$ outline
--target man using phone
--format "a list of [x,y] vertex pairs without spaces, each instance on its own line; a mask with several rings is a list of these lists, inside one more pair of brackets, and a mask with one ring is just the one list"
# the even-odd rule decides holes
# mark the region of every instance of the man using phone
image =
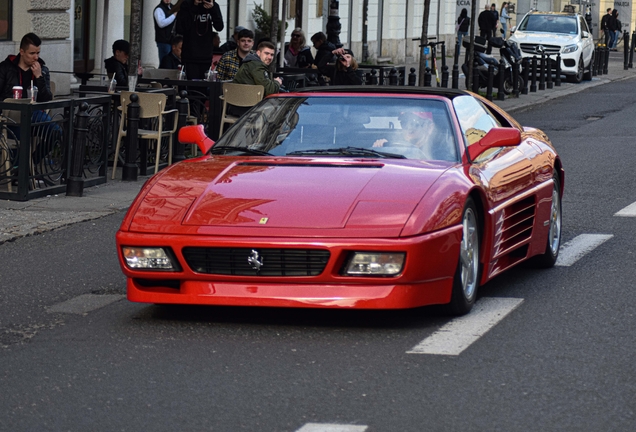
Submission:
[[213,0],[183,0],[177,17],[176,32],[183,36],[183,48],[181,56],[188,79],[203,79],[205,73],[211,66],[214,48],[215,29],[218,33],[224,29],[223,17],[219,5]]

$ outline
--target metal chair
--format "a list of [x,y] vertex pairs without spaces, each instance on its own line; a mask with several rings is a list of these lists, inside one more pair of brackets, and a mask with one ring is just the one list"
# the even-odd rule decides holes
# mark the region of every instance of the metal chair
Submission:
[[238,116],[227,114],[227,105],[245,108],[253,106],[263,99],[264,95],[264,86],[260,85],[254,85],[230,83],[223,83],[223,95],[221,96],[223,103],[219,135],[223,135],[224,127],[226,123],[233,124],[240,118]]
[[[151,123],[155,127],[151,129],[138,128],[138,137],[142,139],[155,140],[156,142],[155,173],[157,173],[159,164],[161,144],[161,139],[168,136],[168,164],[172,164],[172,141],[171,137],[175,132],[177,128],[177,109],[164,111],[167,98],[165,94],[161,93],[135,93],[139,96],[140,114],[140,119],[148,119],[149,122],[154,119]],[[127,109],[132,92],[126,91],[121,91],[121,106],[118,108],[122,113],[113,163],[113,168],[112,179],[115,179],[117,161],[122,138],[126,136],[127,132],[124,127],[127,119]],[[163,116],[173,114],[173,125],[172,129],[164,130],[164,123]]]

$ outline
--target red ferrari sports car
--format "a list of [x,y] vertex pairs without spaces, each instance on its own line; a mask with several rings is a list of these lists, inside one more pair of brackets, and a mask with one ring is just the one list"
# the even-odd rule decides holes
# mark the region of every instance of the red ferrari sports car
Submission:
[[561,240],[561,202],[564,180],[563,164],[545,133],[521,125],[491,102],[469,92],[448,89],[360,86],[323,88],[269,96],[243,116],[216,143],[205,136],[202,126],[188,126],[179,131],[180,142],[197,144],[204,155],[172,165],[148,180],[131,206],[116,236],[120,264],[127,279],[127,294],[130,301],[156,303],[330,308],[395,309],[447,303],[450,313],[465,314],[473,307],[478,287],[510,267],[529,259],[541,268],[555,265]]

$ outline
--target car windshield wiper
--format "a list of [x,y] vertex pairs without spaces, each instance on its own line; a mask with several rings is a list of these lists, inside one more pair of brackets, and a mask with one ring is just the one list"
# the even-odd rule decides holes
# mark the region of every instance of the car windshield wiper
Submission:
[[378,151],[370,149],[357,147],[342,147],[344,148],[319,149],[296,151],[287,153],[287,156],[300,155],[300,156],[307,155],[327,155],[329,156],[334,155],[357,156],[364,156],[384,158],[406,158],[404,155]]
[[244,154],[253,155],[262,155],[271,156],[271,154],[265,151],[258,150],[241,147],[225,146],[214,146],[211,150],[212,154],[219,152],[239,152]]

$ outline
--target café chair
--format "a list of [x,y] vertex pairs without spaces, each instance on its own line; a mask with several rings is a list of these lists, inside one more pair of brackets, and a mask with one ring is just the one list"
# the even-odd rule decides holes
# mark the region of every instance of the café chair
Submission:
[[[155,175],[158,171],[162,138],[168,137],[168,164],[172,164],[172,135],[176,132],[177,126],[177,109],[164,111],[167,99],[166,95],[162,93],[136,93],[139,98],[138,102],[140,106],[140,120],[147,119],[152,128],[148,129],[138,128],[138,138],[152,140],[156,141]],[[127,109],[130,102],[130,96],[134,93],[127,91],[121,91],[121,106],[117,109],[121,111],[121,118],[114,156],[112,179],[116,178],[115,177],[117,162],[122,138],[127,137],[127,130],[125,129],[127,121]],[[173,124],[171,129],[164,130],[164,116],[171,115]]]
[[223,100],[223,105],[221,119],[219,136],[223,134],[224,130],[224,126],[226,123],[233,124],[240,118],[237,116],[227,114],[227,106],[230,105],[238,107],[245,108],[253,106],[263,99],[264,95],[264,86],[260,85],[256,85],[240,84],[227,82],[223,84],[223,94],[221,97]]

